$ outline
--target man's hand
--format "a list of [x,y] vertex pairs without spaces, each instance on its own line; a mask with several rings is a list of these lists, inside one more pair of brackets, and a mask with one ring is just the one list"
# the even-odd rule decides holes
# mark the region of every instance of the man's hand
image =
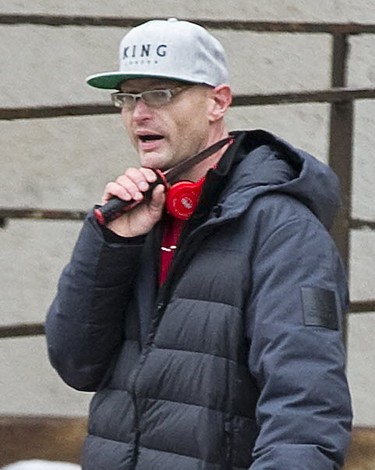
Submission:
[[141,203],[128,211],[116,219],[107,224],[107,228],[119,235],[125,237],[132,237],[148,233],[161,218],[165,201],[165,187],[161,184],[156,186],[152,192],[151,200],[142,202],[144,194],[149,188],[149,184],[153,183],[157,180],[157,176],[151,169],[145,168],[128,168],[123,175],[119,176],[115,182],[111,182],[106,185],[102,200],[103,205],[107,202],[114,196],[126,201],[134,200]]

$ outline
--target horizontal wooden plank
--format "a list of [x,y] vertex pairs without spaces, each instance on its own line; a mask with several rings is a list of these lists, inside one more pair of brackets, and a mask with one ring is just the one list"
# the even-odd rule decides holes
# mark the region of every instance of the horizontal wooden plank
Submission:
[[[347,88],[335,88],[323,90],[312,90],[282,93],[239,95],[234,95],[232,106],[235,107],[250,106],[273,105],[299,104],[306,103],[329,103],[348,102],[356,100],[375,99],[375,88]],[[111,105],[106,103],[87,103],[85,104],[38,106],[0,108],[0,120],[35,119],[92,115],[114,114],[119,113],[118,109]]]
[[33,323],[29,324],[20,324],[0,326],[0,338],[10,338],[30,336],[37,336],[44,335],[45,331],[44,328],[44,324],[40,323]]
[[87,424],[85,418],[50,417],[24,416],[4,416],[0,418],[0,440],[1,444],[0,461],[1,466],[20,460],[37,459],[64,461],[79,463],[82,444],[86,433]]
[[[375,24],[367,23],[338,23],[296,22],[258,21],[220,20],[199,18],[191,20],[210,29],[229,29],[235,31],[248,31],[274,33],[304,33],[353,34],[375,34]],[[140,17],[130,17],[83,15],[57,15],[35,14],[0,14],[0,24],[16,25],[23,24],[31,25],[66,26],[86,26],[130,28],[147,21],[148,18]]]
[[[81,210],[69,210],[33,208],[0,207],[0,220],[3,220],[4,227],[7,219],[21,219],[44,220],[83,220],[87,213],[87,211]],[[368,230],[375,230],[375,221],[363,219],[350,219],[349,223],[351,229],[359,230],[363,229]]]
[[[74,417],[12,416],[0,416],[0,439],[1,445],[0,466],[24,459],[38,459],[55,460],[79,463],[82,444],[86,434],[87,424],[86,418]],[[373,470],[375,466],[375,428],[362,428],[358,427],[353,430],[353,439],[346,464],[344,470]]]
[[354,429],[353,434],[353,438],[344,470],[375,470],[375,427],[361,428],[359,427]]

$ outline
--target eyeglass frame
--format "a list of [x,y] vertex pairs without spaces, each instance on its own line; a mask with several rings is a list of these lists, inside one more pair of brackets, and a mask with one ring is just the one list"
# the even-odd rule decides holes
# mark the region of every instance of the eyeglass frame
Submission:
[[[146,90],[142,92],[138,93],[134,93],[118,91],[111,94],[111,99],[114,106],[121,109],[132,110],[135,108],[137,100],[140,99],[149,106],[154,107],[163,106],[169,103],[175,96],[183,91],[188,88],[192,87],[194,85],[183,85],[172,88],[163,88],[150,90]],[[155,93],[159,93],[164,91],[166,100],[163,102],[157,104],[147,103],[147,100],[144,99],[144,95]],[[126,104],[115,100],[121,96],[131,97],[132,101]]]

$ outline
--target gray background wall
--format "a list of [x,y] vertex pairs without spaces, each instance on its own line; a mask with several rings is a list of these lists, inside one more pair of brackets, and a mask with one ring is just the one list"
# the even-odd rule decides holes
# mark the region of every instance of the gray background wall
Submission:
[[[117,115],[0,121],[1,172],[0,177],[0,207],[30,207],[86,210],[99,200],[105,183],[136,160]],[[0,91],[1,107],[10,107],[108,102],[108,93],[88,88],[83,81],[89,74],[117,68],[117,46],[126,29],[108,27],[76,26],[0,25],[1,86]],[[172,16],[184,19],[232,19],[236,20],[375,23],[375,0],[306,0],[282,1],[224,0],[211,1],[191,0],[187,2],[168,0],[161,2],[142,0],[135,2],[115,0],[99,1],[48,0],[32,1],[2,0],[0,4],[0,14],[96,15],[147,18]],[[42,322],[54,294],[59,273],[68,260],[82,222],[11,220],[0,232],[0,325]],[[295,34],[240,32],[222,30],[213,32],[227,50],[234,94],[327,89],[330,85],[331,36],[324,34]],[[72,390],[63,384],[48,363],[44,337],[0,339],[0,414],[41,414],[86,415],[90,395]],[[229,128],[267,128],[327,162],[329,106],[325,104],[296,104],[260,107],[234,108],[228,113]],[[372,349],[375,338],[375,312],[350,315],[348,334],[348,373],[352,391],[356,425],[375,425],[375,400],[373,396],[375,359]],[[353,217],[375,221],[374,189],[375,161],[372,155],[374,146],[375,101],[365,100],[356,102],[353,181]],[[350,286],[352,301],[375,298],[375,232],[363,229],[353,231],[351,237]],[[375,87],[375,35],[357,35],[350,39],[349,85],[353,87]]]

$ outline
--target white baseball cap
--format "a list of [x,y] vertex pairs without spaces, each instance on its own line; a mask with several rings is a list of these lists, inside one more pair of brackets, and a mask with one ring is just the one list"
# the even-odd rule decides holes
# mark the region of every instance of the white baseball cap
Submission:
[[85,81],[90,85],[97,88],[110,89],[118,89],[121,82],[129,79],[142,78],[163,78],[200,84],[206,84],[215,87],[221,84],[228,84],[228,74],[225,53],[221,43],[204,28],[196,24],[186,21],[180,21],[174,18],[166,20],[152,20],[130,30],[123,38],[120,44],[119,55],[119,71],[101,73],[89,76]]

